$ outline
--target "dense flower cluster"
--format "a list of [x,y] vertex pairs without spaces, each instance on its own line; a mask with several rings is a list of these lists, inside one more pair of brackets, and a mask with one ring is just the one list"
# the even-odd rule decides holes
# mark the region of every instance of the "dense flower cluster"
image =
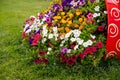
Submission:
[[64,63],[70,66],[74,65],[77,62],[83,64],[91,64],[96,65],[103,57],[105,52],[106,28],[106,15],[107,13],[105,9],[105,4],[104,0],[59,0],[59,1],[53,4],[52,5],[49,9],[44,12],[39,13],[37,18],[34,16],[30,16],[30,18],[25,21],[26,23],[24,27],[23,33],[22,35],[23,39],[27,39],[29,42],[31,46],[35,46],[39,51],[38,51],[38,55],[34,62],[34,63],[39,64],[44,63],[46,64],[51,61],[49,61],[50,57],[49,58],[50,55],[54,56],[58,56],[57,57],[61,63]]

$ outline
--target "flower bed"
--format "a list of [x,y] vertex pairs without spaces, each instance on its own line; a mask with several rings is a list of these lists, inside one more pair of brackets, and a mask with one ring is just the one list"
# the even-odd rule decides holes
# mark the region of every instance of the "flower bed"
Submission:
[[104,56],[106,52],[106,48],[105,47],[106,43],[107,21],[106,14],[107,14],[104,0],[59,0],[55,2],[50,5],[52,6],[45,11],[40,13],[39,13],[37,17],[33,16],[29,16],[31,17],[25,21],[25,24],[22,36],[24,41],[27,41],[31,47],[35,47],[35,50],[38,55],[36,55],[34,63],[37,64],[47,64],[51,62],[52,61],[50,61],[53,56],[57,58],[51,60],[57,63],[60,63],[58,62],[65,64],[69,66],[73,66],[75,63],[84,64],[96,65],[101,61],[99,60],[104,59]]

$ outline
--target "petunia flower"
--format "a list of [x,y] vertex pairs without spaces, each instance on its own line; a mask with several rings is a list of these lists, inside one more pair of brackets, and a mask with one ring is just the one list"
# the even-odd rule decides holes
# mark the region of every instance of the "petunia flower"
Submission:
[[93,18],[93,14],[92,13],[88,13],[87,16],[88,19],[92,19]]
[[103,43],[101,42],[99,42],[95,45],[99,48],[102,48],[103,47]]
[[94,8],[95,11],[99,11],[100,7],[101,6],[97,6]]
[[42,63],[42,60],[38,58],[37,57],[34,61],[35,64],[38,64]]
[[48,59],[44,58],[41,59],[44,64],[48,64]]
[[63,48],[61,51],[61,53],[65,54],[66,52],[67,54],[68,48]]
[[31,45],[33,46],[37,46],[39,41],[40,40],[35,40],[37,39],[33,40]]
[[98,26],[98,30],[99,32],[103,32],[104,30],[104,26]]
[[70,56],[67,60],[67,65],[71,66],[75,63],[74,62]]

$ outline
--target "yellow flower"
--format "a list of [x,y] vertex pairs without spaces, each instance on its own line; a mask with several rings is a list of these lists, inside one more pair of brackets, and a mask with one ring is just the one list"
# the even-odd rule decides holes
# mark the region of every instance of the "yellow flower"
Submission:
[[72,20],[68,21],[68,25],[72,25],[72,21],[70,21]]
[[61,19],[61,16],[54,16],[53,19]]
[[79,28],[79,25],[78,24],[74,24],[75,29],[76,28]]
[[80,24],[83,20],[83,18],[79,18],[79,19]]
[[61,23],[65,24],[66,22],[67,21],[63,19],[62,18]]
[[75,16],[71,13],[70,12],[69,16],[71,19]]
[[58,31],[64,30],[64,27],[60,27],[62,28],[58,28]]
[[61,12],[61,15],[64,16],[65,14],[65,12]]
[[82,11],[78,9],[76,11],[76,15],[78,16],[82,14]]

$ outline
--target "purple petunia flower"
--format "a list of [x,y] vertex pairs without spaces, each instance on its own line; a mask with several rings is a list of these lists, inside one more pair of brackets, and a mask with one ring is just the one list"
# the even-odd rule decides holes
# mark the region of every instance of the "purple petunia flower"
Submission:
[[96,0],[90,0],[90,2],[94,2]]
[[68,49],[69,48],[63,48],[61,51],[61,53],[64,53],[62,54],[67,53]]

